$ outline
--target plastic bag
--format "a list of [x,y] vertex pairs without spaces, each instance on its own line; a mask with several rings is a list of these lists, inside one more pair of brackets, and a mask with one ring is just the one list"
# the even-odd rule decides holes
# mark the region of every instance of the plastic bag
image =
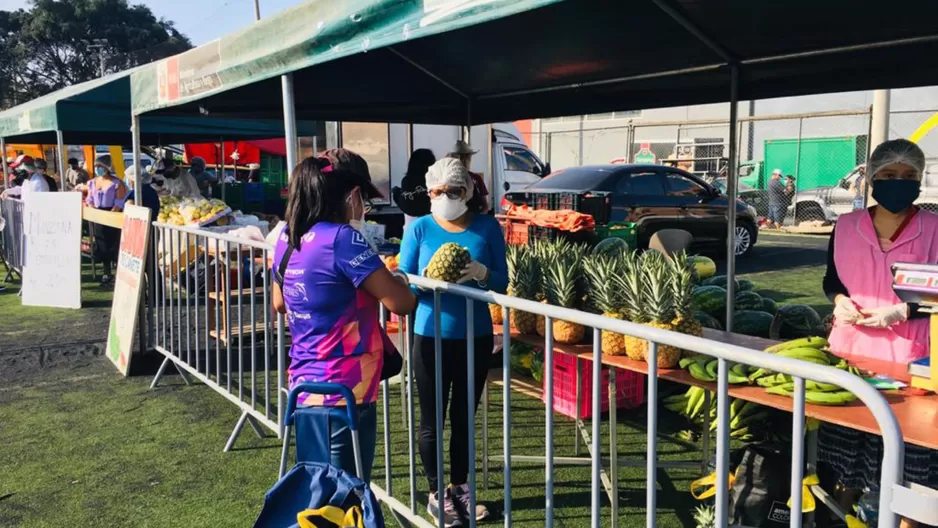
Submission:
[[790,495],[791,454],[767,445],[750,445],[738,452],[741,457],[735,472],[735,478],[730,494],[730,524],[751,527],[764,527],[779,528],[790,525],[791,510],[787,505]]

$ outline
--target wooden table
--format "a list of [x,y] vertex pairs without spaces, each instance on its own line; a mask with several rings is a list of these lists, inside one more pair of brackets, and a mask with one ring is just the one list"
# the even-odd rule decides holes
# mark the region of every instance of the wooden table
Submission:
[[[938,449],[938,395],[932,394],[926,396],[912,395],[910,388],[897,391],[882,391],[898,421],[905,442],[932,449]],[[874,434],[881,434],[872,414],[862,402],[856,401],[843,406],[822,406],[806,403],[805,410],[807,416],[826,422]],[[768,394],[764,388],[754,385],[729,385],[729,396],[790,412],[793,408],[793,400],[787,397]],[[861,369],[883,374],[897,380],[908,381],[907,366],[864,358],[850,357],[849,361]],[[705,329],[704,338],[734,345],[761,350],[776,342],[769,340],[725,332]],[[684,369],[658,369],[658,378],[692,386],[696,386],[716,391],[716,383],[697,380]],[[648,363],[632,360],[624,356],[602,355],[601,364],[648,375]],[[575,355],[582,360],[593,361],[592,344],[566,345],[555,344],[555,351]],[[543,346],[543,337],[522,335],[512,331],[512,338],[536,346]],[[495,326],[496,335],[503,333],[502,326]]]

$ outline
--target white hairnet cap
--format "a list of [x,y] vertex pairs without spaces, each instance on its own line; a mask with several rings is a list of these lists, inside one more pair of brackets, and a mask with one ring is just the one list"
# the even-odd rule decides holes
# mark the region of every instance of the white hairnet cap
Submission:
[[[124,172],[125,180],[129,181],[133,181],[136,176],[136,172],[135,167],[131,165],[126,168]],[[147,184],[151,183],[152,178],[152,174],[147,170],[143,170],[141,173],[141,184]]]
[[921,148],[916,144],[906,139],[896,139],[884,142],[877,147],[871,155],[865,175],[868,180],[872,181],[878,171],[889,165],[899,163],[910,166],[917,170],[920,178],[925,168],[925,156]]
[[467,190],[467,200],[473,196],[473,183],[468,171],[461,161],[451,158],[442,158],[429,167],[426,177],[427,188],[430,189],[443,186],[462,187]]

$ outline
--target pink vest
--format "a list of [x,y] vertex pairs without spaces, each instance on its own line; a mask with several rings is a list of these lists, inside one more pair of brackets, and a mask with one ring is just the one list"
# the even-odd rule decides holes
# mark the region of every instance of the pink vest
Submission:
[[[891,266],[897,262],[938,264],[938,215],[925,211],[919,211],[906,227],[890,249],[884,252],[881,248],[868,210],[858,210],[839,217],[835,228],[834,263],[839,277],[845,286],[851,299],[863,309],[868,309],[902,303],[893,291]],[[904,322],[885,329],[876,329],[835,322],[830,339],[832,351],[843,356],[861,356],[905,364],[929,354],[929,320],[925,318]]]

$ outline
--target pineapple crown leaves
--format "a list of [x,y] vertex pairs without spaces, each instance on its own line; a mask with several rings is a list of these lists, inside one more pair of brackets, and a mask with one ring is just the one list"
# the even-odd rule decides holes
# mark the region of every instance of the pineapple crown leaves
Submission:
[[599,254],[586,257],[583,262],[584,274],[588,280],[588,286],[589,298],[594,302],[597,309],[604,313],[618,313],[622,310],[624,303],[624,292],[619,282],[624,271],[624,263],[622,258],[608,254]]
[[657,322],[670,322],[674,317],[674,301],[670,287],[670,266],[665,256],[657,251],[645,251],[638,260],[641,277],[641,300],[645,314],[651,320]]
[[643,304],[643,291],[642,284],[643,278],[639,258],[634,251],[623,256],[620,261],[621,271],[612,279],[622,296],[623,310],[630,320],[637,322],[645,322],[647,318],[644,313]]
[[670,288],[676,314],[686,318],[692,317],[693,313],[692,302],[694,283],[694,276],[693,269],[688,262],[687,256],[685,252],[678,253],[669,261],[670,267]]

